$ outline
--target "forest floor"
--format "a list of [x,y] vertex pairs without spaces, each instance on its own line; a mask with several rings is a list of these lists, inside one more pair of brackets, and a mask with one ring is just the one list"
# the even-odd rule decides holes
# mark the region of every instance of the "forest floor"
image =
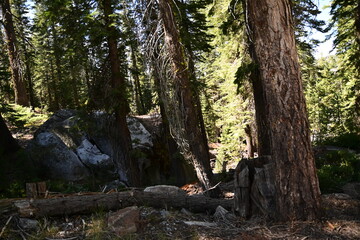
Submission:
[[[230,217],[220,217],[210,213],[195,214],[185,210],[163,209],[156,209],[148,207],[139,207],[140,213],[140,219],[137,224],[138,230],[134,233],[118,236],[108,228],[107,219],[109,213],[100,210],[88,215],[82,215],[55,217],[44,217],[35,221],[35,226],[31,227],[34,221],[26,219],[22,219],[18,216],[0,216],[0,239],[45,239],[49,240],[58,239],[68,240],[85,239],[192,239],[233,239],[255,240],[261,239],[360,239],[360,200],[351,199],[346,194],[335,194],[323,195],[322,205],[324,212],[323,218],[318,221],[300,221],[285,223],[275,223],[262,218],[242,219],[234,216],[230,213]],[[187,185],[188,195],[198,191],[196,185]],[[233,184],[229,182],[222,188],[226,193],[226,197],[232,197],[228,190]]]
[[[107,220],[109,213],[100,210],[87,215],[81,215],[54,217],[45,217],[34,220],[21,218],[17,215],[0,214],[0,239],[22,239],[72,240],[89,239],[160,239],[199,239],[204,240],[211,239],[215,240],[222,239],[240,240],[273,239],[360,239],[360,200],[351,198],[344,194],[336,193],[322,196],[323,217],[317,221],[297,221],[285,223],[279,223],[268,221],[263,218],[242,219],[229,213],[231,217],[219,217],[211,213],[196,214],[185,210],[163,209],[156,209],[148,207],[139,207],[140,213],[140,219],[138,223],[138,230],[134,233],[125,234],[120,237],[110,230]],[[31,138],[36,127],[19,129],[14,135],[24,148]],[[231,181],[220,185],[225,198],[233,198],[233,182]],[[195,194],[200,192],[198,185],[190,184],[184,189],[190,194]]]

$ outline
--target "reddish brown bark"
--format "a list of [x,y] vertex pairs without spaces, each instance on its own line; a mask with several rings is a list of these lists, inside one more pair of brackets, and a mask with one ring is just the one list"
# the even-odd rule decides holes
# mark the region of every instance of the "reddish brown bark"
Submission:
[[20,64],[19,53],[16,46],[17,42],[14,28],[11,10],[9,0],[2,0],[0,5],[2,10],[3,23],[6,35],[6,39],[8,51],[9,60],[11,68],[13,85],[15,96],[15,103],[24,106],[29,106],[29,100],[26,91],[25,83],[22,81],[20,73]]
[[[102,0],[101,2],[104,13],[104,16],[107,33],[107,39],[111,69],[111,84],[113,89],[115,106],[115,130],[113,133],[114,144],[113,145],[115,162],[118,169],[120,180],[124,181],[132,185],[136,186],[140,185],[140,177],[138,165],[135,160],[131,158],[130,153],[132,149],[130,133],[127,125],[126,118],[129,111],[129,108],[126,95],[126,81],[120,69],[120,62],[118,52],[116,36],[116,30],[112,23],[110,16],[114,13],[111,4],[111,0]],[[122,175],[126,172],[126,176]]]
[[259,137],[259,147],[261,150],[262,136],[266,136],[265,142],[270,148],[263,152],[270,156],[275,165],[275,185],[276,215],[279,220],[314,219],[318,217],[320,206],[320,194],[310,139],[309,128],[304,97],[297,52],[294,35],[290,0],[247,0],[248,23],[250,27],[250,39],[254,45],[253,60],[257,63],[259,78],[254,84],[255,98],[264,104],[260,110],[256,103],[257,117],[265,125],[258,127],[258,131],[262,131]]
[[172,0],[159,0],[159,8],[165,34],[165,42],[171,61],[175,84],[177,88],[176,92],[179,104],[179,108],[182,113],[182,117],[185,130],[186,140],[189,145],[189,157],[195,169],[198,178],[202,185],[207,189],[212,186],[212,172],[210,166],[208,148],[207,143],[204,139],[202,134],[199,120],[200,118],[199,113],[196,108],[196,98],[193,93],[190,79],[191,73],[186,62],[184,49],[181,43],[179,34],[173,13]]

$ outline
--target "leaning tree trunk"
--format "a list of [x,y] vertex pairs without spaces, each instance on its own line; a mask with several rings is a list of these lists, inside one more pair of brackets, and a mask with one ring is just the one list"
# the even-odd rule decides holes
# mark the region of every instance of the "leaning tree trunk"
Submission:
[[[320,193],[310,139],[309,126],[306,110],[297,52],[294,35],[290,1],[286,0],[247,0],[248,24],[250,28],[250,39],[253,43],[254,49],[253,59],[257,65],[259,77],[258,82],[254,83],[254,90],[255,100],[260,100],[264,104],[257,114],[258,122],[265,118],[264,126],[258,126],[260,150],[264,135],[266,136],[265,143],[269,144],[269,149],[260,154],[270,155],[270,161],[274,163],[275,185],[275,197],[276,219],[281,220],[314,219],[318,217],[320,206]],[[259,105],[255,104],[258,112]]]
[[114,94],[115,108],[115,130],[112,137],[114,141],[113,147],[114,153],[115,163],[117,167],[120,179],[134,186],[140,185],[140,177],[138,164],[135,160],[131,158],[130,152],[132,149],[130,133],[127,125],[126,118],[129,111],[129,108],[126,95],[126,82],[124,77],[120,70],[120,62],[118,52],[116,37],[116,30],[112,23],[110,16],[114,13],[111,4],[111,0],[102,0],[101,2],[104,13],[104,15],[107,33],[107,39],[109,54],[111,69],[111,82]]
[[7,44],[9,60],[11,68],[13,85],[14,89],[15,97],[15,103],[24,106],[29,106],[29,100],[26,91],[25,83],[22,81],[20,71],[21,71],[19,53],[17,49],[16,42],[17,42],[15,32],[12,16],[9,0],[2,0],[0,5],[2,10],[3,22],[4,29],[5,29]]
[[176,110],[181,112],[181,116],[185,132],[185,136],[188,146],[187,158],[190,159],[196,171],[198,179],[206,189],[212,187],[212,173],[210,165],[207,143],[204,139],[200,128],[198,112],[195,106],[196,102],[192,90],[190,79],[190,74],[186,61],[184,48],[180,41],[180,38],[172,8],[173,1],[169,0],[159,0],[159,8],[165,34],[165,42],[168,52],[169,58],[171,62],[171,68],[176,88],[176,94],[178,98],[179,108]]

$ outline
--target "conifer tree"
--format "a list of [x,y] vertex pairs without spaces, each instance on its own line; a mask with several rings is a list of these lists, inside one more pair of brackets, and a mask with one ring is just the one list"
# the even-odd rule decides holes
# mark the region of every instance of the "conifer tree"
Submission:
[[[267,0],[265,1],[246,1],[246,8],[249,14],[248,23],[250,27],[249,37],[253,42],[254,51],[252,57],[258,68],[259,80],[256,84],[261,86],[261,95],[258,95],[266,105],[259,114],[262,118],[267,119],[265,128],[260,128],[259,131],[266,130],[268,149],[261,155],[271,155],[271,160],[275,165],[275,194],[276,218],[283,220],[306,219],[314,219],[318,217],[320,208],[320,194],[314,159],[310,142],[310,135],[302,86],[294,33],[293,28],[293,18],[291,12],[291,2],[282,0]],[[255,100],[257,88],[254,87]],[[262,145],[261,138],[258,145]]]
[[346,107],[351,108],[356,112],[356,116],[354,116],[351,131],[356,132],[360,129],[360,82],[359,78],[360,70],[360,2],[357,0],[334,0],[331,5],[332,24],[330,26],[334,26],[335,28],[334,32],[335,36],[334,44],[336,48],[336,53],[342,60],[338,69],[344,75],[348,75],[348,85],[352,86],[352,94],[351,98],[353,99],[352,103]]
[[19,53],[17,43],[18,45],[13,21],[13,17],[9,0],[3,0],[0,5],[2,12],[2,21],[6,36],[6,41],[8,52],[9,62],[11,67],[12,77],[13,86],[15,94],[15,103],[24,106],[29,106],[29,102],[24,81],[23,80],[21,74],[21,62],[19,57]]
[[[212,177],[212,172],[210,166],[207,141],[205,141],[200,128],[199,123],[200,116],[195,106],[196,102],[192,89],[191,80],[191,72],[189,69],[185,56],[186,56],[185,49],[181,43],[178,24],[174,15],[175,9],[173,1],[161,0],[159,2],[160,17],[162,21],[165,37],[164,43],[166,47],[166,51],[170,64],[170,70],[169,75],[175,89],[173,94],[174,94],[177,104],[174,115],[177,115],[176,123],[174,121],[170,121],[173,129],[178,135],[177,140],[186,158],[190,160],[194,167],[198,178],[202,185],[207,189],[213,186]],[[174,128],[175,124],[179,124],[181,127]]]
[[[140,182],[139,170],[138,165],[135,160],[131,158],[130,152],[132,148],[130,134],[126,121],[126,117],[129,112],[128,102],[126,92],[126,81],[120,70],[120,60],[118,54],[117,39],[116,41],[117,32],[112,20],[113,10],[111,0],[101,0],[99,3],[100,7],[103,12],[104,21],[105,25],[109,57],[111,68],[111,84],[115,101],[114,109],[115,117],[115,131],[116,145],[113,146],[114,152],[115,162],[118,169],[120,180],[135,186],[139,186]],[[122,176],[125,172],[126,176]]]

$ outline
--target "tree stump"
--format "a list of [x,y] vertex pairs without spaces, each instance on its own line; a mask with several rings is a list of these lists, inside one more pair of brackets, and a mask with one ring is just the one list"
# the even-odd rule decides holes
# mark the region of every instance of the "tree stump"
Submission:
[[273,217],[275,213],[275,173],[274,164],[270,160],[270,156],[262,156],[262,157],[251,159],[244,159],[239,162],[235,170],[235,191],[234,195],[235,199],[235,212],[242,217],[247,218],[257,215],[263,215]]
[[26,192],[27,198],[44,198],[46,194],[47,189],[46,184],[46,182],[37,182],[35,183],[26,183]]

